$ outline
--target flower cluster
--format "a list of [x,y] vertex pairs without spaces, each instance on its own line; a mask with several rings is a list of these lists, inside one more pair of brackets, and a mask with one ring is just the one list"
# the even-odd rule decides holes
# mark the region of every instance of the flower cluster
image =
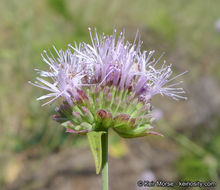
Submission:
[[[172,72],[171,65],[166,65],[165,61],[160,68],[158,64],[162,56],[158,59],[153,58],[154,51],[141,51],[142,42],[135,39],[133,43],[126,41],[124,33],[120,33],[117,38],[116,29],[111,36],[101,35],[99,37],[96,31],[94,37],[89,29],[92,44],[82,43],[72,46],[71,44],[66,51],[58,51],[54,48],[58,57],[54,57],[50,51],[50,56],[46,51],[42,55],[43,61],[48,64],[50,70],[46,71],[37,70],[41,77],[37,77],[37,81],[31,84],[51,92],[37,99],[39,100],[51,98],[45,105],[50,103],[59,97],[63,97],[63,104],[56,110],[57,114],[52,117],[67,128],[67,132],[76,133],[86,133],[90,131],[104,131],[113,128],[120,136],[128,138],[144,136],[150,134],[159,134],[150,131],[152,118],[150,100],[154,95],[159,94],[169,96],[175,100],[186,99],[184,90],[178,86],[182,81],[172,83],[177,78],[186,72],[171,78]],[[44,78],[51,78],[50,82]]]

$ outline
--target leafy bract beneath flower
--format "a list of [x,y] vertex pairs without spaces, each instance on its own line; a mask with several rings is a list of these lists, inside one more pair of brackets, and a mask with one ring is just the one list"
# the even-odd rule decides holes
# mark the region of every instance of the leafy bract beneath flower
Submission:
[[[79,100],[74,101],[74,106],[70,106],[66,101],[57,109],[57,114],[52,117],[58,122],[62,123],[63,126],[67,128],[67,132],[73,133],[77,133],[82,134],[93,131],[105,131],[112,127],[120,136],[127,138],[131,138],[145,136],[149,134],[155,134],[159,135],[159,133],[151,132],[150,133],[151,125],[150,125],[152,118],[150,113],[151,109],[150,104],[146,104],[138,99],[134,92],[127,90],[122,90],[116,87],[104,86],[106,87],[88,87],[84,89],[81,93]],[[84,95],[84,91],[86,92]]]

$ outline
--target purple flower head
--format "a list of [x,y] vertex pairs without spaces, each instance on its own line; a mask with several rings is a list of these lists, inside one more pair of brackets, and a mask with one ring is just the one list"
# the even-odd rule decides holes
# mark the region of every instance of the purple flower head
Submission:
[[173,78],[170,78],[171,74],[172,74],[171,65],[166,65],[166,61],[159,70],[156,67],[162,56],[158,59],[153,58],[154,51],[141,51],[141,46],[142,42],[140,41],[136,44],[136,38],[133,44],[125,40],[124,33],[121,32],[117,39],[116,34],[116,30],[114,30],[113,35],[107,36],[103,35],[99,37],[95,29],[95,37],[92,36],[91,28],[89,29],[92,43],[91,45],[84,43],[80,44],[80,48],[70,46],[75,52],[77,57],[81,60],[83,64],[89,64],[92,68],[93,74],[91,75],[92,81],[100,86],[111,85],[117,86],[122,89],[126,89],[131,88],[135,91],[135,93],[144,98],[148,101],[150,99],[155,95],[158,94],[169,96],[176,100],[181,99],[185,99],[187,98],[181,95],[185,93],[182,88],[175,87],[183,82],[179,82],[171,84],[170,82],[174,81],[178,77],[186,73],[185,72]]
[[178,77],[186,72],[171,78],[172,72],[171,65],[166,65],[165,61],[161,67],[157,67],[162,56],[157,59],[153,58],[154,51],[141,51],[142,42],[137,40],[137,35],[133,43],[125,41],[125,34],[121,32],[117,37],[115,29],[112,35],[98,35],[96,31],[94,36],[89,28],[91,40],[91,44],[83,43],[74,46],[69,45],[70,48],[65,51],[60,50],[59,52],[55,49],[57,56],[48,55],[46,51],[42,55],[43,60],[49,67],[48,71],[35,70],[40,74],[35,83],[29,82],[33,85],[49,91],[47,95],[39,97],[38,100],[49,98],[51,99],[43,105],[51,103],[61,96],[64,102],[57,110],[57,114],[53,118],[67,128],[67,132],[76,133],[84,133],[92,131],[100,131],[112,128],[121,136],[127,138],[144,136],[150,134],[159,134],[148,130],[152,128],[150,125],[152,118],[150,100],[154,95],[159,94],[169,96],[175,100],[182,99],[186,99],[184,90],[177,86],[183,81],[177,82],[172,82]]

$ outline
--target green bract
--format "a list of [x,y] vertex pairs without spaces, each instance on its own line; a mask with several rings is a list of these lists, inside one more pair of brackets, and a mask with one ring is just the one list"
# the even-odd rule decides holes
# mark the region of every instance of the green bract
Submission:
[[111,87],[107,86],[103,87],[91,86],[77,92],[81,95],[79,96],[78,100],[73,99],[73,106],[71,106],[65,101],[57,110],[57,115],[54,116],[55,120],[61,123],[65,127],[67,128],[67,132],[76,133],[87,133],[93,131],[105,131],[111,128],[122,137],[127,138],[141,137],[150,134],[159,134],[148,131],[152,128],[150,124],[152,119],[151,114],[150,104],[145,102],[139,98],[137,96],[134,92],[128,89],[122,90],[116,87]]

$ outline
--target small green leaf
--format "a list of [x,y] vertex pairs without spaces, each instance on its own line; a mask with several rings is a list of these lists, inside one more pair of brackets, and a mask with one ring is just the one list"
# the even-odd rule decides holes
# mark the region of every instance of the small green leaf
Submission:
[[101,138],[104,133],[107,133],[103,131],[95,132],[97,131],[93,131],[88,133],[87,133],[89,144],[90,144],[90,148],[92,152],[95,163],[96,169],[96,174],[100,174],[99,173],[101,169],[102,163],[102,138]]

